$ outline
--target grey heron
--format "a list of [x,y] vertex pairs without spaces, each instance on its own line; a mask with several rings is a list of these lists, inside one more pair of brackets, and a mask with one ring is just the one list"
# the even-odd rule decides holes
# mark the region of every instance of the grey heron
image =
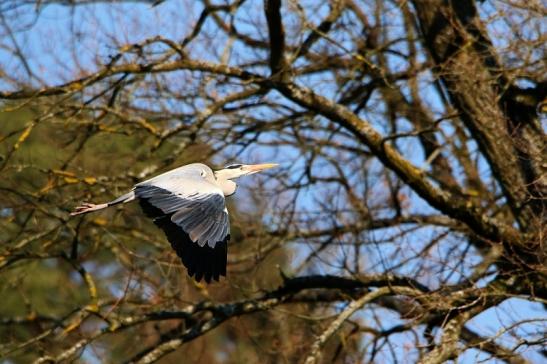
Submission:
[[163,230],[168,240],[186,268],[189,275],[199,282],[203,279],[208,283],[213,279],[218,281],[220,276],[226,276],[227,256],[227,245],[230,235],[228,211],[225,205],[225,197],[235,193],[237,185],[233,180],[239,177],[253,174],[277,166],[277,164],[259,164],[253,165],[233,164],[216,171],[201,163],[193,163],[172,170],[135,185],[131,191],[107,203],[100,204],[84,203],[73,211],[71,216],[92,212],[122,203],[126,203],[136,199],[145,214],[152,219],[157,226]]

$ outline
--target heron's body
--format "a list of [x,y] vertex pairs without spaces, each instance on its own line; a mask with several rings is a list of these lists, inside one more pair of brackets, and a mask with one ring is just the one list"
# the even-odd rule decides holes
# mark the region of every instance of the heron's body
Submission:
[[264,169],[271,168],[275,164],[251,165],[233,165],[218,171],[213,171],[205,164],[195,163],[177,168],[135,185],[132,191],[108,203],[98,205],[86,204],[77,208],[73,215],[95,211],[121,203],[125,203],[137,199],[144,213],[153,219],[154,223],[164,231],[171,245],[188,270],[188,274],[199,281],[203,278],[208,282],[226,275],[227,255],[227,245],[230,235],[228,212],[225,205],[225,197],[235,193],[237,185],[231,180],[241,176],[252,174]]

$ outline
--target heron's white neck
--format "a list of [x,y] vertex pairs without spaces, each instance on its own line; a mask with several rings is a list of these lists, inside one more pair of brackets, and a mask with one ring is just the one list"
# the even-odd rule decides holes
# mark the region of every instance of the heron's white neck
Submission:
[[224,196],[229,196],[235,193],[238,185],[234,182],[232,180],[245,175],[249,172],[239,169],[223,169],[213,172],[217,183],[221,188],[223,192]]
[[228,179],[217,178],[217,182],[218,184],[221,188],[224,195],[224,196],[228,196],[233,195],[236,191],[237,187],[236,183]]
[[237,188],[237,184],[233,181],[231,181],[228,179],[227,179],[223,181],[219,181],[220,187],[222,188],[222,192],[224,195],[225,196],[230,196],[236,193]]

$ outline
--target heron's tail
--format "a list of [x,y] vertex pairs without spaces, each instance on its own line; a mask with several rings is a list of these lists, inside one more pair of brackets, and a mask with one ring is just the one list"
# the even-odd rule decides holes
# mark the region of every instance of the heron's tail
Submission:
[[106,204],[108,208],[109,207],[120,203],[126,203],[134,200],[135,198],[135,194],[133,190],[125,194]]
[[80,206],[76,207],[76,209],[69,214],[72,216],[83,214],[103,209],[120,203],[124,203],[129,202],[135,199],[134,191],[125,194],[121,196],[110,202],[101,204],[84,203]]

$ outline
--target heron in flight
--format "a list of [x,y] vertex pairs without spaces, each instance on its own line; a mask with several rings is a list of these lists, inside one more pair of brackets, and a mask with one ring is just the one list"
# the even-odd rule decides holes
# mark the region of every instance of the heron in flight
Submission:
[[122,203],[126,203],[137,199],[144,213],[153,220],[156,225],[163,230],[172,247],[181,259],[190,276],[199,282],[203,279],[208,283],[213,279],[218,281],[220,276],[226,276],[227,256],[227,245],[230,235],[228,212],[225,205],[225,197],[235,193],[237,185],[233,180],[239,177],[250,175],[277,166],[277,164],[259,164],[253,165],[233,164],[216,171],[201,163],[194,163],[177,168],[135,185],[131,191],[110,202],[101,204],[84,203],[72,212],[72,216],[99,210]]

